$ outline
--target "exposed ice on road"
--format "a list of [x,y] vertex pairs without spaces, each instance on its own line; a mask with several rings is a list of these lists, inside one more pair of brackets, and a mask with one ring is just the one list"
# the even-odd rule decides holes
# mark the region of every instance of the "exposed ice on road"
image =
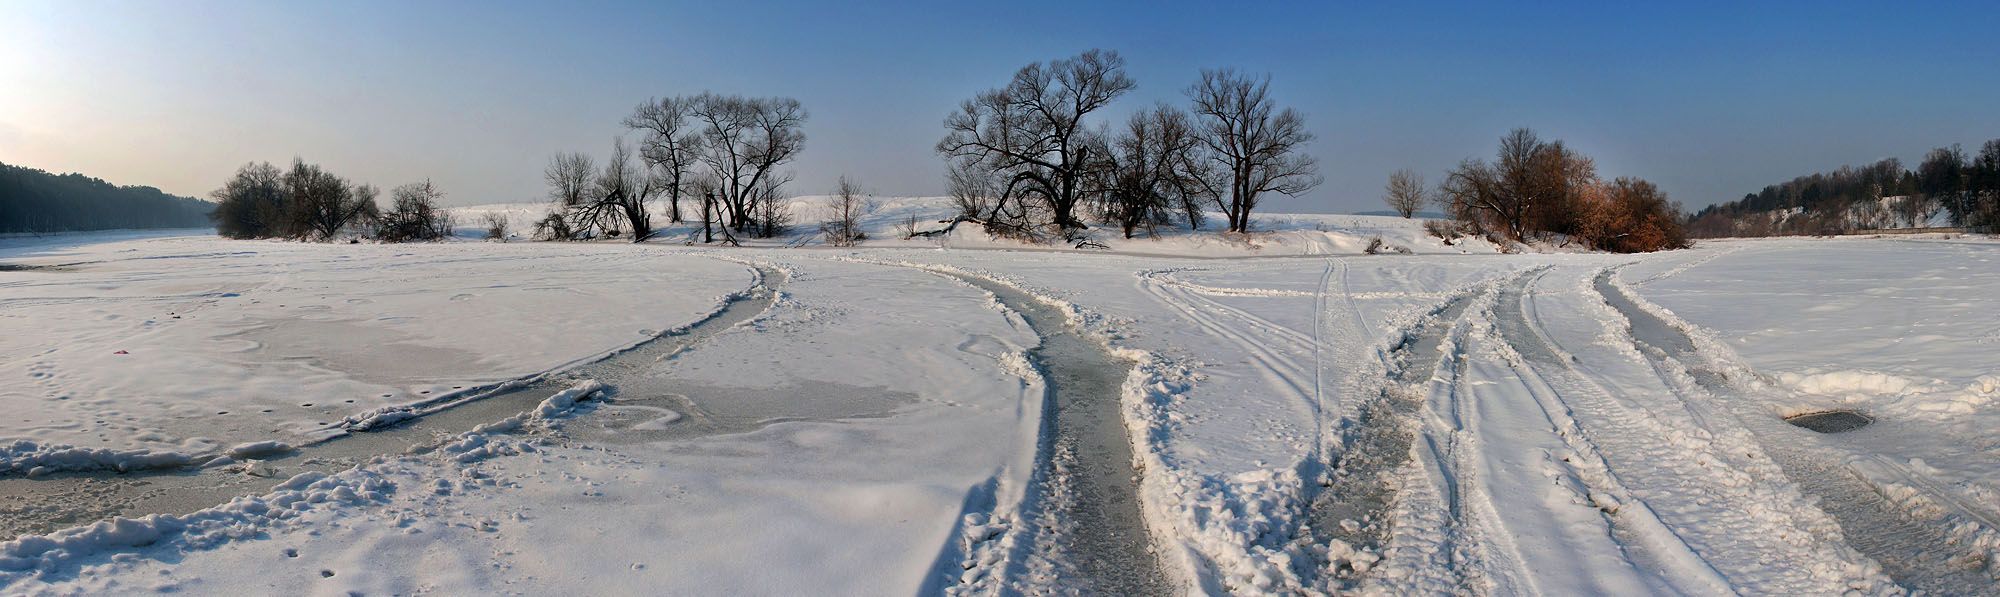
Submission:
[[1040,337],[1040,344],[1029,353],[1049,384],[1050,401],[1043,415],[1047,456],[1044,511],[1035,513],[1035,522],[1045,530],[1036,539],[1038,556],[1049,559],[1055,571],[1054,586],[1107,595],[1155,595],[1171,593],[1172,580],[1161,571],[1139,498],[1138,475],[1120,400],[1129,365],[1114,358],[1100,346],[1079,336],[1061,312],[1017,289],[972,276],[958,277],[995,295],[1000,303],[1021,315]]

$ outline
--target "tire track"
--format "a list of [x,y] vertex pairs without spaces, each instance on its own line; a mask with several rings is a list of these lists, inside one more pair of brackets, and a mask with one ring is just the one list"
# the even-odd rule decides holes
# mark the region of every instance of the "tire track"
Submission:
[[[1840,539],[1878,564],[1896,584],[1913,591],[1941,594],[2000,594],[2000,572],[1992,562],[1993,555],[1977,544],[1981,535],[1992,536],[2000,519],[1992,510],[1959,499],[1944,487],[1877,454],[1854,455],[1814,438],[1804,438],[1769,413],[1755,407],[1747,396],[1785,390],[1760,381],[1754,371],[1731,357],[1701,346],[1681,327],[1655,314],[1656,305],[1645,306],[1614,282],[1615,270],[1608,270],[1596,276],[1592,285],[1601,298],[1628,321],[1631,341],[1682,399],[1692,403],[1717,402],[1737,419],[1748,435],[1801,491],[1816,498],[1818,508],[1838,523]],[[1750,373],[1729,376],[1728,370]]]
[[[1745,440],[1732,433],[1729,422],[1691,403],[1661,379],[1645,358],[1630,350],[1602,350],[1618,332],[1609,328],[1616,312],[1587,287],[1598,270],[1563,281],[1574,286],[1529,292],[1539,280],[1526,281],[1505,301],[1519,305],[1501,310],[1502,337],[1525,356],[1526,369],[1550,382],[1553,399],[1572,411],[1579,440],[1599,456],[1614,492],[1611,516],[1623,544],[1633,549],[1633,560],[1657,572],[1680,591],[1728,590],[1767,593],[1835,592],[1876,586],[1880,579],[1856,563],[1866,561],[1831,537],[1821,516],[1803,509],[1805,502],[1789,484],[1772,481],[1776,469]],[[1561,318],[1554,324],[1545,315],[1545,307],[1557,308]],[[1788,566],[1770,567],[1772,559],[1788,562]]]
[[[1170,272],[1149,271],[1139,273],[1142,289],[1163,305],[1176,312],[1205,332],[1238,347],[1256,363],[1258,372],[1272,388],[1282,390],[1313,412],[1321,412],[1316,370],[1309,375],[1292,360],[1274,350],[1273,345],[1296,354],[1317,354],[1321,343],[1294,330],[1271,322],[1242,310],[1210,299],[1164,279]],[[1254,338],[1239,332],[1224,323],[1221,317],[1212,313],[1217,313],[1242,322],[1264,333],[1267,337]]]
[[1300,538],[1320,547],[1314,570],[1301,571],[1308,582],[1331,590],[1354,589],[1397,531],[1389,512],[1398,499],[1399,481],[1409,470],[1427,384],[1439,377],[1439,368],[1446,365],[1447,335],[1460,327],[1459,321],[1468,307],[1491,288],[1460,294],[1431,309],[1404,331],[1403,338],[1388,350],[1389,370],[1371,398],[1359,406],[1356,422],[1337,461],[1327,463],[1328,473],[1310,502],[1306,516],[1307,531]]

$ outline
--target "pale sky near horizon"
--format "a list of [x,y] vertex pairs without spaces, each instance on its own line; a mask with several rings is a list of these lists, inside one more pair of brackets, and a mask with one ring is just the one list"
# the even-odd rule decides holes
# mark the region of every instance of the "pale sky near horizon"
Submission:
[[456,205],[539,200],[542,167],[555,151],[586,151],[603,157],[631,107],[652,96],[716,92],[798,97],[812,113],[791,193],[821,194],[844,172],[881,195],[941,194],[943,162],[933,151],[944,116],[966,97],[1003,83],[1019,66],[1099,47],[1121,51],[1140,87],[1105,114],[1107,121],[1159,101],[1178,103],[1200,68],[1226,66],[1273,75],[1275,96],[1306,113],[1326,183],[1303,198],[1269,200],[1271,211],[1346,212],[1381,209],[1380,188],[1391,170],[1413,167],[1434,181],[1463,158],[1488,156],[1505,131],[1525,125],[1596,158],[1602,175],[1646,177],[1691,208],[1733,198],[1794,176],[1895,156],[1912,165],[1931,147],[2000,137],[2000,3],[1735,2],[1731,3],[1524,3],[1353,5],[1339,3],[1055,2],[976,3],[632,2],[566,3],[0,0],[0,161],[204,197],[244,162],[309,159],[347,177],[385,187],[431,177]]

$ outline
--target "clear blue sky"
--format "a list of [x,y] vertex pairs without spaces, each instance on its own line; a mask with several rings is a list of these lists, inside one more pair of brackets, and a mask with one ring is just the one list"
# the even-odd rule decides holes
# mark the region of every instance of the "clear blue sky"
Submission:
[[940,194],[942,162],[932,151],[944,117],[961,99],[1004,82],[1018,66],[1098,47],[1121,51],[1141,88],[1115,105],[1112,118],[1160,100],[1178,102],[1200,67],[1230,66],[1273,74],[1275,96],[1306,113],[1327,183],[1306,197],[1271,201],[1275,210],[1333,212],[1379,209],[1380,188],[1391,170],[1414,167],[1434,180],[1464,157],[1490,155],[1500,134],[1519,125],[1565,140],[1597,159],[1601,174],[1647,177],[1691,207],[1728,199],[1795,175],[1893,156],[1913,162],[1929,147],[2000,137],[2000,3],[1837,2],[1358,4],[1271,2],[872,2],[505,3],[499,2],[128,2],[0,1],[0,161],[204,196],[243,162],[304,156],[344,175],[386,187],[430,176],[460,205],[538,199],[542,165],[558,149],[605,154],[624,114],[650,96],[711,91],[798,97],[811,112],[807,150],[795,164],[794,194],[821,194],[844,172],[880,194]]

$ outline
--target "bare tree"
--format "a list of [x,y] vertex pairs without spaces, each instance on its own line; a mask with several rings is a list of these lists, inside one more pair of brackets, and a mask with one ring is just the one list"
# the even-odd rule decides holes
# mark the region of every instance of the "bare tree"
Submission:
[[392,190],[392,209],[383,214],[377,223],[376,238],[385,242],[402,242],[442,240],[452,235],[452,222],[449,214],[438,205],[444,194],[428,179],[422,182],[402,185]]
[[1525,241],[1533,231],[1573,234],[1579,231],[1587,212],[1584,200],[1597,184],[1594,163],[1557,141],[1545,142],[1529,129],[1513,130],[1501,140],[1496,162],[1489,164],[1481,160],[1467,160],[1451,172],[1439,187],[1441,203],[1455,216],[1483,225],[1490,223],[1512,240]]
[[1095,199],[1096,215],[1100,220],[1117,225],[1125,238],[1132,238],[1141,225],[1150,231],[1170,208],[1168,199],[1162,191],[1159,135],[1148,110],[1133,114],[1114,138],[1107,139],[1101,136],[1093,140],[1103,144],[1093,152],[1107,160],[1105,167],[1092,169],[1088,195]]
[[1216,70],[1204,69],[1198,82],[1187,90],[1204,130],[1203,139],[1228,176],[1228,193],[1226,202],[1219,193],[1216,201],[1228,220],[1228,231],[1245,232],[1249,227],[1249,219],[1262,194],[1272,191],[1294,197],[1321,184],[1315,160],[1301,151],[1315,136],[1305,128],[1303,115],[1289,107],[1278,111],[1268,94],[1269,76],[1253,77],[1228,69]]
[[1200,230],[1204,221],[1204,205],[1216,201],[1227,182],[1202,137],[1200,129],[1186,111],[1162,105],[1151,112],[1151,119],[1159,137],[1158,158],[1162,174],[1164,188],[1171,196],[1190,230]]
[[595,168],[593,159],[588,154],[559,152],[553,156],[544,174],[545,180],[550,187],[549,196],[560,210],[582,205],[588,200],[590,182]]
[[1544,191],[1537,183],[1534,165],[1537,153],[1544,153],[1543,144],[1531,130],[1522,128],[1512,131],[1502,139],[1496,164],[1485,173],[1484,196],[1474,196],[1471,205],[1498,218],[1509,237],[1515,240],[1526,240],[1530,214],[1538,202],[1545,200]]
[[291,201],[288,236],[301,239],[314,238],[329,240],[355,222],[372,208],[373,196],[365,202],[355,200],[354,190],[346,180],[323,170],[318,166],[296,158],[292,168],[284,177]]
[[1468,159],[1450,173],[1440,188],[1440,201],[1455,217],[1486,230],[1496,230],[1513,241],[1560,238],[1566,243],[1578,241],[1599,249],[1625,252],[1687,247],[1683,213],[1652,184],[1636,178],[1620,178],[1607,184],[1598,178],[1594,162],[1557,141],[1544,141],[1528,129],[1516,129],[1503,137],[1494,163]]
[[358,227],[366,228],[373,225],[383,216],[377,200],[380,194],[379,189],[373,185],[367,184],[359,184],[351,188],[352,198],[357,212],[351,224]]
[[1421,175],[1411,170],[1405,169],[1397,171],[1391,175],[1385,191],[1384,202],[1403,218],[1411,218],[1429,199],[1425,181]]
[[505,213],[497,212],[490,212],[483,215],[482,220],[486,230],[485,238],[491,240],[507,241],[509,237],[509,222],[508,217]]
[[752,215],[750,231],[756,238],[772,238],[783,234],[789,230],[792,224],[791,199],[782,188],[784,181],[768,177],[762,179],[748,198]]
[[268,162],[244,164],[223,187],[212,192],[210,197],[218,203],[212,215],[220,235],[234,239],[264,238],[280,234],[290,199],[282,171]]
[[1200,220],[1199,202],[1215,184],[1207,161],[1195,154],[1203,147],[1185,112],[1170,106],[1162,105],[1134,114],[1104,152],[1112,164],[1103,174],[1102,189],[1095,194],[1100,198],[1099,216],[1117,224],[1126,238],[1131,238],[1140,226],[1151,230],[1157,225],[1168,224],[1177,213],[1186,214],[1198,228]]
[[595,179],[595,203],[608,213],[622,219],[624,226],[630,230],[633,243],[650,239],[654,232],[650,223],[650,215],[645,203],[651,196],[663,190],[659,177],[651,176],[633,164],[629,150],[622,139],[614,138],[612,156]]
[[844,174],[839,178],[835,192],[826,200],[833,219],[822,223],[821,230],[828,244],[837,247],[852,247],[867,237],[861,228],[860,220],[874,210],[874,201],[862,192],[858,184]]
[[690,187],[690,195],[700,199],[699,210],[702,220],[702,243],[714,243],[714,231],[720,227],[726,240],[734,245],[734,240],[726,226],[717,226],[721,210],[720,199],[722,183],[711,173],[703,173],[695,177]]
[[587,154],[559,152],[552,156],[544,172],[544,179],[549,188],[548,197],[553,203],[549,212],[535,224],[535,237],[545,240],[574,240],[586,232],[571,226],[570,211],[586,201],[589,181],[595,168],[593,160]]
[[1085,118],[1137,85],[1124,71],[1124,61],[1116,52],[1093,49],[1074,57],[1043,63],[1037,62],[1020,69],[1006,86],[977,94],[946,119],[947,135],[937,144],[937,151],[952,159],[972,160],[988,170],[1006,176],[1006,183],[999,199],[1030,195],[1046,205],[1058,229],[1081,229],[1087,226],[1074,214],[1093,166],[1103,163],[1101,156],[1092,155],[1091,133]]
[[774,189],[786,181],[777,169],[795,158],[803,149],[805,138],[802,127],[808,116],[801,103],[792,98],[750,98],[705,93],[692,99],[689,114],[699,125],[703,140],[698,154],[716,180],[718,199],[731,226],[740,231],[749,231],[752,224],[754,195],[769,181]]
[[699,161],[702,149],[703,134],[692,115],[697,98],[669,97],[650,100],[639,105],[623,123],[629,128],[644,131],[645,135],[639,146],[641,160],[656,171],[662,179],[658,185],[668,201],[670,223],[680,223],[684,220],[678,203],[689,187],[693,169]]
[[958,209],[958,217],[975,219],[986,218],[1001,191],[1001,185],[996,182],[994,173],[984,168],[980,162],[969,160],[952,160],[947,170],[948,191]]
[[545,179],[550,186],[549,196],[554,203],[552,212],[536,225],[538,236],[560,240],[621,235],[629,229],[634,243],[646,240],[655,234],[646,202],[667,190],[667,179],[633,162],[630,150],[623,139],[614,137],[611,157],[600,170],[590,156],[580,153],[557,153],[545,171]]

